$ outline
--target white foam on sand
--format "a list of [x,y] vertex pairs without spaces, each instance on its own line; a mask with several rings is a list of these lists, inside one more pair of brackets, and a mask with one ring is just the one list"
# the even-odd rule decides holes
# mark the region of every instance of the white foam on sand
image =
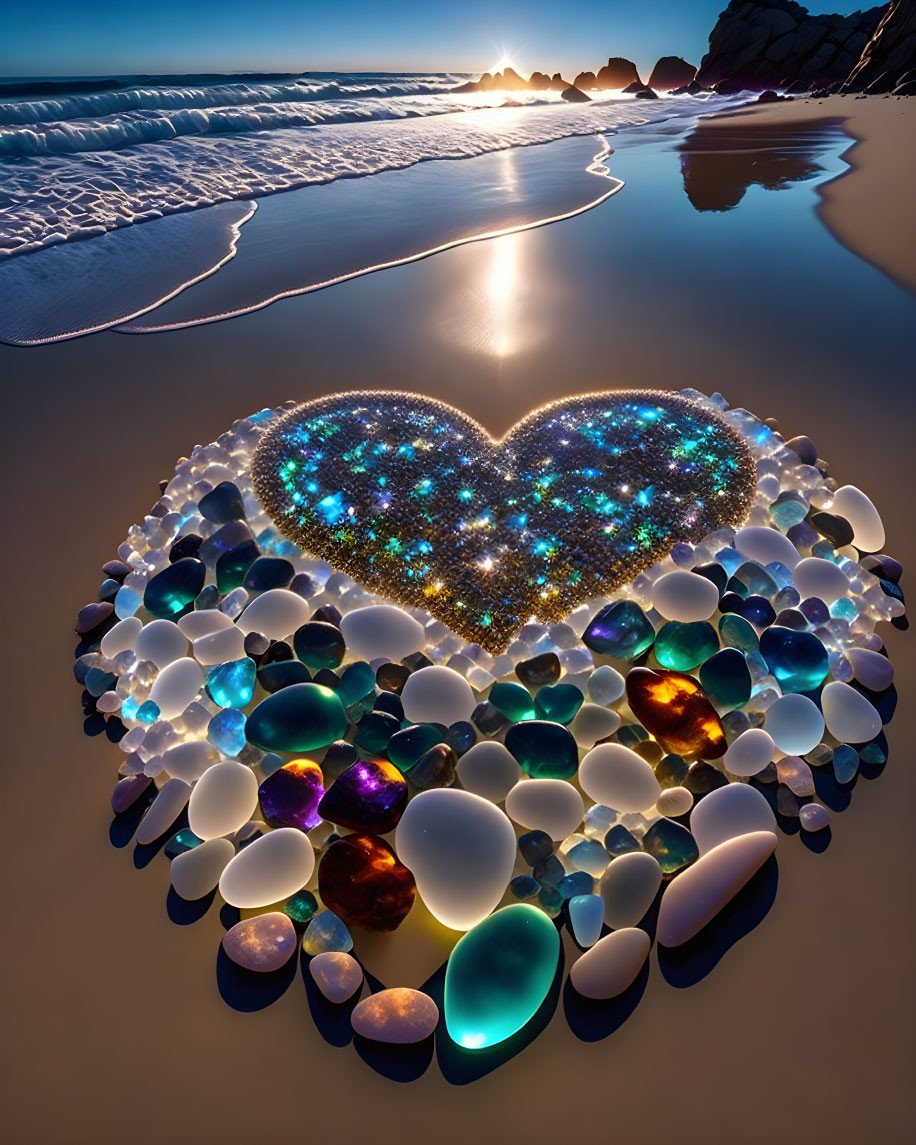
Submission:
[[256,202],[227,202],[190,213],[174,215],[116,231],[91,240],[43,249],[29,256],[0,262],[0,341],[25,346],[57,341],[104,329],[120,321],[135,318],[217,271],[234,254],[241,227],[256,212]]

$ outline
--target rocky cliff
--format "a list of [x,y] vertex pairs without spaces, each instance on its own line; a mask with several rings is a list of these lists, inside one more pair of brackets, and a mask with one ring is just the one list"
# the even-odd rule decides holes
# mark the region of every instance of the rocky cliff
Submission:
[[701,84],[722,91],[745,89],[788,88],[803,90],[842,83],[856,66],[884,14],[883,6],[847,15],[813,15],[792,0],[732,0],[720,16],[710,36],[709,50],[702,60],[696,79]]
[[891,0],[873,35],[866,45],[859,60],[844,85],[844,90],[875,92],[898,91],[902,94],[916,94],[916,6],[916,0]]
[[695,79],[697,68],[680,57],[668,56],[659,59],[652,70],[647,86],[657,91],[668,91],[688,85]]
[[633,83],[642,84],[635,65],[631,61],[618,57],[608,58],[608,63],[596,73],[590,72],[580,73],[573,82],[575,86],[581,90],[621,90]]

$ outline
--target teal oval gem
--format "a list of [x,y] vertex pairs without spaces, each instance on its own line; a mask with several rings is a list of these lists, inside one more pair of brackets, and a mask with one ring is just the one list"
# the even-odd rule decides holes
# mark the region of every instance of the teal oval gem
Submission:
[[344,708],[336,694],[330,689],[314,683],[302,683],[288,686],[262,700],[250,714],[246,723],[246,736],[249,741],[265,751],[293,752],[310,751],[329,746],[333,742],[344,737],[348,724]]
[[466,1049],[481,1049],[504,1041],[526,1025],[543,1003],[551,987],[558,965],[560,942],[556,927],[542,911],[520,902],[498,910],[462,936],[451,953],[446,969],[444,1003],[446,1029],[453,1041]]
[[710,700],[720,709],[737,709],[747,703],[751,695],[752,683],[750,671],[744,654],[736,647],[726,647],[717,652],[700,666],[699,677],[701,685]]
[[535,718],[535,705],[527,688],[513,682],[497,682],[492,686],[488,698],[490,703],[504,716],[509,720],[513,722]]
[[250,703],[253,696],[256,682],[257,668],[254,660],[248,656],[238,660],[217,665],[208,671],[206,682],[206,690],[211,699],[222,708],[242,709]]
[[571,779],[578,769],[578,749],[572,734],[559,723],[543,720],[529,720],[517,723],[510,727],[505,736],[505,746],[515,758],[525,773],[534,778]]
[[535,699],[535,706],[538,717],[565,725],[570,723],[583,703],[584,696],[578,688],[570,684],[555,684],[543,687],[539,690]]
[[654,652],[658,664],[664,668],[682,672],[692,670],[719,650],[719,639],[715,629],[707,621],[685,622],[670,621],[662,626],[656,636]]
[[175,619],[191,606],[203,588],[206,575],[206,566],[196,558],[189,557],[177,560],[152,577],[147,584],[144,592],[143,603],[150,615],[158,619]]
[[745,654],[758,650],[758,638],[754,629],[748,621],[734,613],[729,613],[722,616],[719,622],[719,631],[722,642],[728,646],[735,647]]
[[430,724],[416,724],[403,729],[392,735],[387,745],[388,759],[404,773],[415,765],[424,754],[437,744],[443,741],[443,731]]

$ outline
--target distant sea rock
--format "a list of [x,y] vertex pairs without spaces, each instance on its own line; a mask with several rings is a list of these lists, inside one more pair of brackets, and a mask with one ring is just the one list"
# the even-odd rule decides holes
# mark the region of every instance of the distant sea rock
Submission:
[[503,71],[492,74],[488,72],[483,73],[477,81],[470,81],[450,90],[454,93],[466,93],[482,91],[516,91],[531,90],[535,91],[552,90],[563,92],[569,85],[558,72],[551,77],[536,70],[527,81],[509,66]]
[[565,89],[561,91],[561,98],[567,101],[580,103],[591,101],[591,97],[574,85],[568,85]]
[[695,79],[697,68],[680,57],[672,56],[667,56],[659,59],[652,70],[648,82],[648,86],[657,91],[671,91],[688,85]]
[[916,94],[916,74],[910,74],[916,67],[916,0],[891,0],[881,20],[844,85],[846,91],[875,93]]
[[636,99],[655,99],[659,98],[657,93],[649,86],[645,86],[634,93]]
[[806,8],[790,0],[731,0],[710,34],[709,50],[702,60],[696,79],[702,85],[723,93],[745,90],[786,89],[807,90],[843,82],[857,64],[860,56],[876,30],[884,10],[880,7],[847,15],[811,15]]
[[574,86],[582,90],[621,90],[633,83],[642,85],[637,69],[631,61],[618,57],[608,58],[608,63],[596,73],[590,71],[579,74],[574,81]]

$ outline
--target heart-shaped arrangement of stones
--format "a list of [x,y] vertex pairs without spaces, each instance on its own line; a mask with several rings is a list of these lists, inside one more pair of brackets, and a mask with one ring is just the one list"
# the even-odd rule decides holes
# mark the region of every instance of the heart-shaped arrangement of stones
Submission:
[[[784,439],[773,426],[713,395],[630,392],[571,399],[530,415],[499,444],[458,411],[411,395],[352,394],[260,412],[180,461],[157,502],[105,566],[98,600],[80,610],[76,666],[89,734],[103,732],[126,753],[112,798],[117,838],[169,856],[172,892],[202,915],[218,893],[227,927],[220,955],[251,983],[286,976],[300,948],[315,989],[348,1016],[357,1037],[391,1043],[430,1042],[476,1054],[534,1030],[560,979],[562,938],[571,959],[568,990],[594,1007],[635,987],[655,939],[665,949],[706,942],[707,926],[771,859],[781,831],[823,838],[831,818],[823,800],[884,767],[895,694],[878,622],[906,625],[898,562],[883,553],[884,526],[866,494],[834,481],[808,438]],[[398,959],[406,943],[430,947],[438,959],[418,978],[415,958]],[[433,973],[446,960],[444,988]]]
[[676,395],[657,392],[623,391],[572,398],[534,411],[498,442],[468,416],[432,399],[390,392],[364,392],[333,396],[295,408],[266,432],[255,455],[252,474],[255,491],[283,535],[385,597],[424,609],[467,639],[499,653],[526,621],[563,619],[580,603],[626,583],[667,554],[675,543],[696,541],[723,524],[738,524],[746,515],[756,482],[753,463],[742,437],[714,413]]

